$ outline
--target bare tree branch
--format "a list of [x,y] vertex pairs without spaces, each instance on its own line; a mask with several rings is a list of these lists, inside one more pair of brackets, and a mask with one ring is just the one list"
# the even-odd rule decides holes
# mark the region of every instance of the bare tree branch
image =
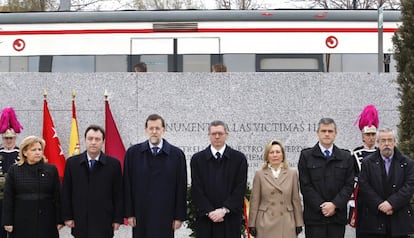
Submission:
[[383,5],[386,9],[398,9],[400,5],[400,0],[380,0],[380,4],[378,4],[378,0],[314,0],[310,2],[312,2],[316,8],[333,9],[377,9],[378,7]]

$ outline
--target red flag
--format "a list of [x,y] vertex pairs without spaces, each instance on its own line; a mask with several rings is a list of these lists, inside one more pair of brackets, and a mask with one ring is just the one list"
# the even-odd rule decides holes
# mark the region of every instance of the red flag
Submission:
[[123,169],[124,159],[125,153],[126,151],[120,135],[114,120],[110,109],[108,100],[105,100],[105,129],[106,133],[105,144],[105,153],[119,160],[121,164],[121,168],[123,172]]
[[65,165],[66,160],[65,159],[64,154],[62,150],[60,142],[56,132],[52,118],[49,111],[46,98],[44,99],[43,128],[43,138],[46,143],[44,151],[44,155],[50,164],[54,164],[57,168],[59,176],[62,180],[63,177]]

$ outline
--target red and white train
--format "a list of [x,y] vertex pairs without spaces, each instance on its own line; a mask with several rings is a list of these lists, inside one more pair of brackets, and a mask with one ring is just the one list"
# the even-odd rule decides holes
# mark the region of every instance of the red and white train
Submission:
[[[378,68],[378,14],[375,10],[180,10],[178,11],[128,11],[106,12],[41,12],[19,13],[0,13],[0,71],[53,72],[124,72],[133,70],[133,65],[140,61],[146,62],[150,72],[209,72],[213,63],[225,63],[229,71],[240,72],[311,72],[376,72]],[[391,60],[385,62],[386,70],[394,71],[392,56],[393,50],[392,37],[400,24],[400,11],[383,11],[383,45],[384,57]]]

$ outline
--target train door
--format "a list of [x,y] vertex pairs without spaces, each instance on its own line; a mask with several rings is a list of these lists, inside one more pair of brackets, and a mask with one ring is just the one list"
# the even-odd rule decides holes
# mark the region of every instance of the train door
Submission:
[[154,72],[210,72],[211,66],[217,55],[220,55],[220,38],[216,37],[178,37],[174,38],[131,38],[131,52],[129,62],[129,68],[132,72],[133,65],[139,62],[146,62],[149,71]]

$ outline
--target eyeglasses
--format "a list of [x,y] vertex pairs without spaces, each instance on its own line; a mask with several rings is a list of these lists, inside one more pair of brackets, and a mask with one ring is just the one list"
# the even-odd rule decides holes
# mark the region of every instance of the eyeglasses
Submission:
[[388,142],[388,143],[392,143],[395,141],[393,140],[395,139],[391,138],[384,139],[386,138],[382,139],[379,139],[379,142],[382,144],[384,144]]
[[226,134],[228,133],[220,132],[213,132],[215,133],[210,133],[208,134],[214,137],[219,136],[220,137],[225,135]]
[[4,137],[2,138],[6,140],[10,139],[14,139],[14,137]]

